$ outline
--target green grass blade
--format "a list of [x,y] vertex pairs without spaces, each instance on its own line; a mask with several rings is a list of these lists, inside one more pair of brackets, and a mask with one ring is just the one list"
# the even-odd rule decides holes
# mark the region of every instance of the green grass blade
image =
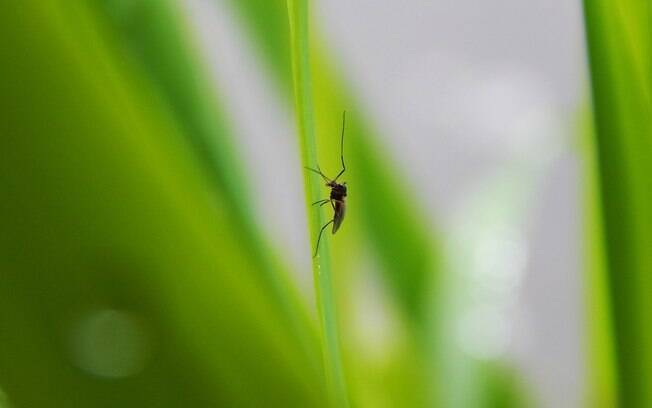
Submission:
[[[315,168],[317,163],[317,150],[314,126],[309,44],[309,7],[308,0],[287,0],[290,29],[290,44],[298,129],[304,166]],[[333,405],[339,407],[348,407],[348,398],[340,350],[335,302],[332,288],[328,230],[320,243],[317,254],[312,263],[319,317],[322,331],[322,345],[327,386],[330,392]],[[322,180],[316,173],[306,171],[304,179],[310,230],[313,249],[317,243],[317,237],[325,221],[322,211],[311,206],[311,203],[323,198],[321,191]]]
[[[211,193],[211,182],[189,147],[181,129],[156,90],[109,50],[94,14],[78,3],[43,0],[7,3],[0,14],[0,35],[12,40],[0,49],[1,111],[7,113],[0,123],[0,304],[0,386],[17,406],[43,407],[100,406],[140,407],[217,406],[323,406],[325,397],[319,386],[321,380],[303,354],[296,352],[296,341],[285,329],[282,313],[259,283],[255,264],[237,239],[238,229],[231,219],[225,195]],[[84,314],[107,308],[121,310],[133,317],[141,337],[150,345],[143,370],[120,378],[105,378],[106,367],[89,366],[75,345],[77,323]]]
[[586,0],[584,4],[590,63],[596,131],[596,142],[607,264],[617,358],[618,395],[621,406],[652,406],[652,391],[648,383],[652,375],[652,326],[648,315],[652,305],[652,253],[649,246],[652,241],[652,185],[649,178],[652,173],[652,107],[650,101],[650,34],[649,2],[634,0]]

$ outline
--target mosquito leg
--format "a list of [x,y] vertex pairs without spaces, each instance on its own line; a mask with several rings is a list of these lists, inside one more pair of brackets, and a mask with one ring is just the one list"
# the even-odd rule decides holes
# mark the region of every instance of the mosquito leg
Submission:
[[312,205],[320,204],[320,206],[324,204],[329,201],[331,200],[329,199],[324,199],[316,201],[311,204]]
[[321,237],[323,232],[327,226],[334,222],[334,219],[332,219],[324,225],[321,229],[319,233],[317,242],[315,250],[313,257],[314,258],[317,256],[318,252],[319,245]]

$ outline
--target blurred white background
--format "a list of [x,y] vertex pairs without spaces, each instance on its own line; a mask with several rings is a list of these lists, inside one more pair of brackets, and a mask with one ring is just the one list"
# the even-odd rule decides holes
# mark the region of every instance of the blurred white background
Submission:
[[[429,207],[433,223],[444,229],[450,265],[460,288],[460,320],[455,328],[461,350],[475,358],[503,358],[514,363],[533,387],[536,401],[543,407],[578,407],[581,403],[583,390],[581,252],[580,180],[574,143],[577,113],[585,100],[586,74],[580,1],[556,0],[434,1],[344,0],[313,1],[315,19],[365,108],[386,138],[385,142],[412,187]],[[232,102],[227,107],[241,140],[260,200],[258,209],[272,236],[284,238],[279,244],[300,270],[310,271],[302,190],[302,177],[290,109],[282,105],[245,36],[226,0],[186,0],[186,5],[217,86]],[[312,292],[310,273],[299,277],[306,291]],[[287,191],[279,196],[279,184]]]

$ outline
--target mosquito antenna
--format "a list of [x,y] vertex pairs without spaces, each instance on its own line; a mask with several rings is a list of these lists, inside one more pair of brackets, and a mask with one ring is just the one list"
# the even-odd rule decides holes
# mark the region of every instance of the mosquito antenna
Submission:
[[343,154],[343,142],[345,130],[346,118],[346,111],[343,111],[342,120],[341,142],[341,157],[342,169],[339,174],[335,177],[334,181],[338,181],[336,180],[344,173],[346,169]]

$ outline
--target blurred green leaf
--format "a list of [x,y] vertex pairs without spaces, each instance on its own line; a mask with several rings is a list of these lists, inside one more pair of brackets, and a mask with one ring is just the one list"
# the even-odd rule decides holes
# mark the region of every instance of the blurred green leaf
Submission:
[[217,187],[221,190],[236,213],[242,213],[238,218],[251,218],[249,187],[230,134],[226,117],[218,105],[214,92],[214,88],[206,78],[199,59],[195,54],[188,30],[183,23],[182,12],[173,0],[87,0],[89,4],[98,12],[97,17],[107,25],[109,35],[113,36],[111,43],[114,47],[113,51],[117,57],[137,65],[143,72],[142,78],[151,82],[161,93],[162,97],[184,128],[184,136],[189,138],[199,158]]
[[[0,272],[0,385],[18,406],[319,406],[323,405],[322,380],[305,354],[297,352],[297,340],[285,328],[283,313],[259,281],[256,263],[237,239],[239,224],[232,219],[226,192],[216,192],[182,133],[186,128],[175,119],[162,97],[128,64],[120,63],[109,49],[94,14],[81,4],[43,0],[6,4],[0,16],[0,33],[11,40],[0,49],[1,110],[6,114],[0,125]],[[116,372],[97,366],[102,350],[114,350],[114,358],[128,351],[110,343],[87,343],[86,318],[108,314],[128,317],[116,322],[124,328],[117,344],[133,344],[143,367],[110,379]],[[107,362],[119,367],[125,360]]]
[[[312,321],[308,318],[306,306],[299,297],[286,271],[280,264],[260,233],[250,204],[251,200],[249,185],[232,140],[233,136],[212,85],[204,72],[199,58],[195,55],[190,34],[184,24],[181,11],[175,2],[168,0],[88,0],[110,28],[110,32],[115,38],[113,51],[119,59],[133,61],[144,73],[138,80],[149,80],[154,88],[160,91],[162,98],[183,128],[184,136],[188,138],[208,176],[223,196],[232,218],[237,225],[239,240],[248,250],[263,283],[267,285],[274,300],[279,303],[288,322],[288,326],[300,340],[303,350],[309,358],[318,355],[316,332]],[[314,363],[316,371],[321,368],[317,359]]]
[[648,315],[652,305],[652,253],[649,248],[652,241],[652,184],[649,179],[652,172],[652,126],[650,41],[650,2],[635,0],[597,0],[584,2],[592,84],[599,185],[605,236],[606,264],[613,318],[617,363],[618,395],[620,407],[652,406],[652,391],[648,383],[652,375],[652,326]]

